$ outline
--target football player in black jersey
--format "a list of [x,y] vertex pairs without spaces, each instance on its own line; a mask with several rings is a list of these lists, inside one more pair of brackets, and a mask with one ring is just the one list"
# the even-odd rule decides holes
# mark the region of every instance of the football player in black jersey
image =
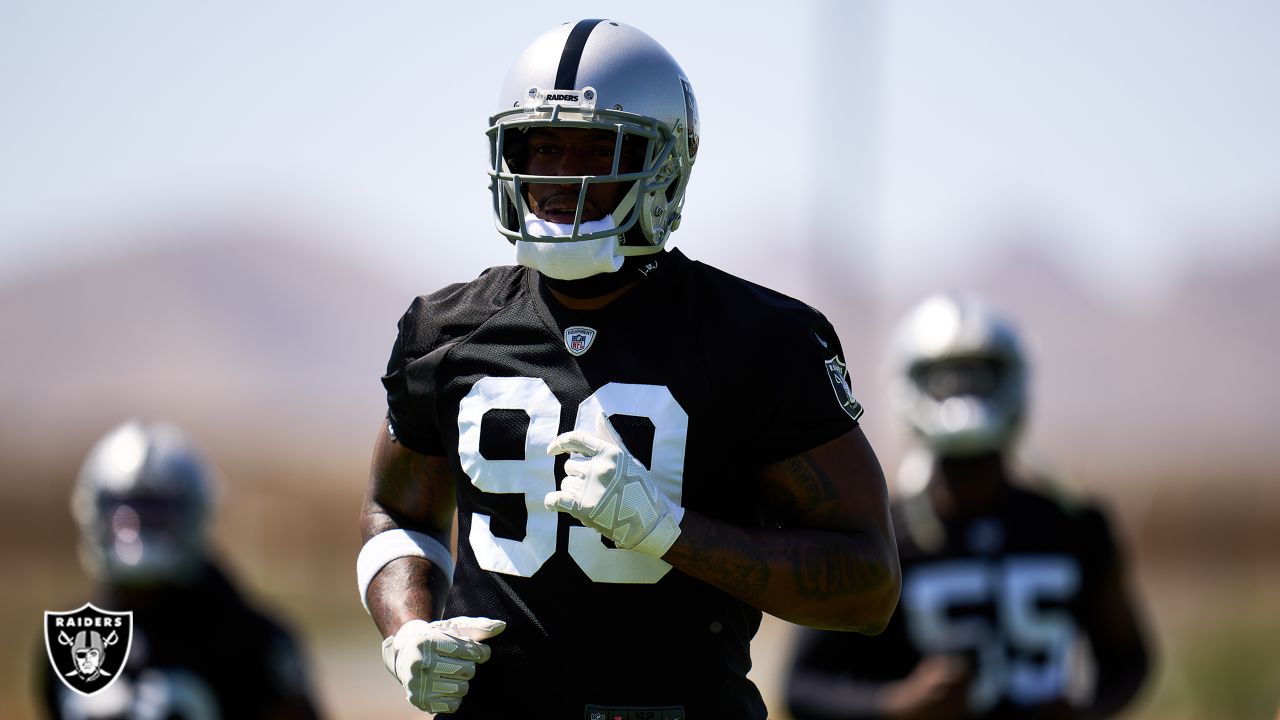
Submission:
[[[899,329],[897,400],[922,447],[904,461],[892,512],[903,572],[902,599],[886,631],[875,638],[802,630],[788,684],[789,709],[797,720],[838,718],[1088,718],[1110,716],[1124,707],[1140,688],[1149,666],[1146,646],[1134,606],[1125,588],[1125,571],[1106,518],[1099,509],[1023,478],[1011,467],[1011,450],[1026,407],[1026,364],[1012,327],[973,298],[938,294],[917,305]],[[1089,662],[1079,655],[1087,645]]]
[[[472,718],[635,718],[745,720],[767,715],[760,694],[748,679],[750,642],[764,611],[798,623],[846,631],[878,632],[889,618],[900,588],[883,472],[862,433],[836,333],[822,315],[805,304],[664,249],[679,219],[701,136],[690,82],[666,50],[644,33],[615,21],[586,20],[563,25],[538,38],[514,64],[488,131],[496,228],[514,244],[517,263],[416,299],[403,317],[385,377],[389,411],[375,445],[357,572],[361,596],[383,636],[383,660],[415,707]],[[447,547],[455,509],[458,517],[456,563]]]
[[120,720],[145,717],[175,720],[215,720],[219,718],[305,720],[317,717],[303,659],[289,631],[249,604],[211,557],[205,539],[214,489],[210,468],[177,427],[166,423],[133,420],[116,427],[97,442],[82,465],[72,497],[72,510],[81,532],[80,553],[85,570],[99,583],[92,602],[103,610],[133,612],[132,640],[121,676],[102,690],[85,696],[57,679],[43,645],[40,650],[42,697],[47,717],[69,720]]

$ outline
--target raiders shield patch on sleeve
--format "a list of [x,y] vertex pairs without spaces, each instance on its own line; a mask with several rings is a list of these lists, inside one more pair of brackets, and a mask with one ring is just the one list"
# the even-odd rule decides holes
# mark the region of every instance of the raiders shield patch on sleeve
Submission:
[[844,411],[854,420],[858,420],[863,413],[863,407],[853,396],[847,372],[847,366],[837,354],[824,362],[825,366],[837,400]]

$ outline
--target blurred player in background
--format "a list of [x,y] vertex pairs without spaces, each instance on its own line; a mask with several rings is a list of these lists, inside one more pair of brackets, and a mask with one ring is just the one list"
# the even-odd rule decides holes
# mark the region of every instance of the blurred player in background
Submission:
[[57,679],[41,647],[42,695],[48,716],[67,719],[154,718],[193,720],[232,718],[308,719],[317,717],[302,658],[289,632],[247,603],[209,553],[207,534],[215,488],[211,470],[178,428],[165,423],[130,421],[112,430],[96,443],[82,465],[72,497],[72,511],[80,530],[80,557],[85,570],[98,583],[91,602],[104,610],[133,611],[133,640],[122,676],[104,690],[85,697],[70,690]]
[[[586,20],[557,27],[531,44],[511,69],[489,130],[492,190],[498,230],[514,244],[516,263],[418,299],[402,319],[386,376],[389,416],[376,441],[357,572],[362,598],[383,636],[384,662],[418,708],[470,718],[626,718],[745,720],[766,717],[761,695],[748,679],[750,642],[764,611],[800,623],[843,630],[879,631],[897,602],[899,577],[882,471],[857,422],[863,409],[852,396],[837,337],[824,316],[802,303],[663,249],[678,224],[700,137],[694,92],[685,74],[662,46],[635,28],[605,20]],[[447,546],[455,508],[459,519],[457,571]]]
[[924,300],[906,317],[897,334],[896,401],[922,447],[908,457],[895,484],[893,518],[904,578],[900,604],[884,634],[874,637],[801,630],[787,689],[790,710],[797,720],[840,718],[1088,718],[1111,716],[1125,706],[1140,688],[1148,669],[1146,643],[1125,583],[1125,570],[1106,518],[1098,508],[1060,494],[1014,470],[1012,452],[1027,406],[1027,366],[1013,328],[972,298],[938,295]]

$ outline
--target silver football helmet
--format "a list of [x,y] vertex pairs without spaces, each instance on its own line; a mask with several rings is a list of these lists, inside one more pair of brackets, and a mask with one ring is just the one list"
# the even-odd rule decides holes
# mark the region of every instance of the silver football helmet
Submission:
[[93,446],[83,463],[72,494],[71,508],[80,530],[80,558],[87,572],[98,580],[120,585],[180,584],[194,578],[206,556],[206,531],[212,503],[213,481],[211,470],[179,429],[170,424],[132,420],[114,428]]
[[937,456],[966,456],[1007,449],[1016,437],[1025,414],[1027,366],[1013,327],[973,297],[939,294],[927,298],[910,311],[897,330],[895,354],[894,399],[909,426]]
[[[690,172],[699,148],[698,110],[689,79],[662,45],[638,29],[614,21],[593,19],[566,23],[542,35],[524,50],[508,73],[499,98],[499,111],[491,117],[489,130],[491,191],[497,229],[509,240],[575,242],[622,234],[622,255],[657,253],[680,222]],[[612,173],[581,176],[541,176],[520,173],[524,135],[533,128],[550,126],[607,130],[615,136]],[[533,237],[523,221],[528,213],[527,185],[536,184],[580,184],[573,233],[557,238]],[[588,187],[600,183],[630,183],[630,188],[611,214],[613,228],[580,233]],[[640,169],[631,173],[620,167],[624,156],[637,158]]]

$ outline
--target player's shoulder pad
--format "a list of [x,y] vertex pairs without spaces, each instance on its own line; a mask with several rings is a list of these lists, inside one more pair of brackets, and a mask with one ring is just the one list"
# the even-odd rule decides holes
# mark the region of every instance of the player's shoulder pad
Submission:
[[690,282],[686,285],[694,296],[690,307],[696,307],[705,328],[717,328],[743,338],[754,338],[763,346],[775,346],[808,338],[812,334],[818,334],[824,343],[834,342],[834,332],[828,320],[819,310],[796,298],[697,261],[689,261]]
[[1023,471],[1017,484],[1017,489],[1035,501],[1043,504],[1062,516],[1080,531],[1109,531],[1110,523],[1106,509],[1092,497],[1058,475],[1042,471]]
[[416,298],[400,320],[399,328],[402,351],[406,357],[420,357],[438,348],[463,338],[521,294],[527,292],[527,274],[525,268],[517,266],[498,266],[486,270],[471,282],[450,284],[434,292]]
[[1058,473],[1038,467],[1019,464],[1015,472],[1018,479],[1018,486],[1048,502],[1067,515],[1073,515],[1092,506],[1090,500],[1080,489]]

